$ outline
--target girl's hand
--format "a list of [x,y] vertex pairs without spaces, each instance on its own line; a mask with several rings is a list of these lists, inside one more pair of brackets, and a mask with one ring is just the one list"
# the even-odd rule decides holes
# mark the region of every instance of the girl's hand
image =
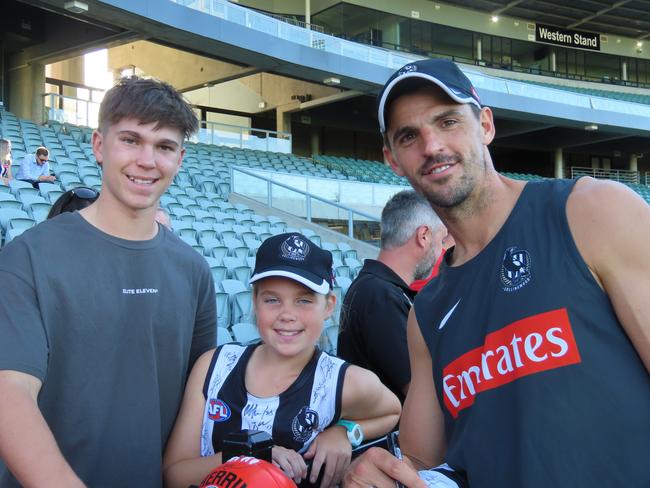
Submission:
[[296,452],[296,451],[279,446],[273,446],[272,451],[272,462],[277,466],[290,478],[298,485],[307,475],[307,466],[302,456]]
[[311,469],[310,482],[315,483],[318,478],[321,469],[324,463],[324,474],[319,488],[324,488],[335,486],[340,483],[344,473],[350,463],[352,450],[345,427],[335,425],[328,428],[319,434],[311,444],[308,450],[304,455],[305,459],[313,459]]

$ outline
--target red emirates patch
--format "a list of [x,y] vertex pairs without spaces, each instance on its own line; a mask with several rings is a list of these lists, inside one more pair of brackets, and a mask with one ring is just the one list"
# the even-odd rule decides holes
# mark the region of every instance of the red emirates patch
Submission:
[[444,403],[451,414],[455,419],[460,411],[471,406],[474,402],[477,394],[507,384],[519,378],[544,371],[579,363],[581,359],[566,309],[563,308],[522,319],[486,336],[484,345],[467,352],[446,366],[443,371],[443,383]]

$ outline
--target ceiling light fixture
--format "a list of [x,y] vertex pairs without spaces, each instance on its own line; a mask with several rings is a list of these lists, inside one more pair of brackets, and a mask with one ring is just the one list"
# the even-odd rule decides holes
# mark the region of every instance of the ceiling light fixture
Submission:
[[334,77],[327,77],[329,78],[325,78],[323,81],[324,84],[330,86],[337,86],[341,84],[341,82],[340,78]]
[[637,49],[638,48],[641,48],[643,46],[643,42],[642,41],[638,41],[636,44]]
[[584,128],[585,131],[597,131],[599,127],[598,126],[597,124],[586,124]]
[[78,14],[88,12],[88,4],[78,0],[73,0],[71,1],[67,1],[64,5],[64,9],[72,13]]
[[495,23],[499,21],[499,17],[497,15],[493,15],[491,18],[491,20],[494,24]]

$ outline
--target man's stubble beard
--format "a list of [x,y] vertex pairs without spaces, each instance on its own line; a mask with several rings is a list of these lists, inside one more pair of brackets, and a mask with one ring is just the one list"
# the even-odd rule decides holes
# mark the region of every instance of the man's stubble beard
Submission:
[[[468,158],[464,158],[459,154],[455,154],[452,158],[465,169],[462,174],[451,191],[445,194],[435,190],[435,186],[421,186],[418,190],[429,202],[435,208],[452,209],[456,207],[460,207],[470,196],[476,187],[479,177],[479,170],[482,175],[485,175],[486,165],[485,157],[480,149],[477,151],[471,151]],[[444,159],[450,159],[448,156]]]

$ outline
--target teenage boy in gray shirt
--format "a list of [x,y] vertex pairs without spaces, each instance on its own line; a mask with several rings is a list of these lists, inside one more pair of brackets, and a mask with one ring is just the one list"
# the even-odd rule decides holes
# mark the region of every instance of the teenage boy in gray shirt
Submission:
[[0,378],[0,456],[7,466],[0,469],[0,486],[36,486],[44,481],[53,486],[120,486],[161,487],[161,455],[179,406],[188,368],[201,353],[213,346],[216,317],[213,282],[205,259],[154,220],[159,201],[180,168],[184,153],[183,142],[199,125],[190,107],[170,85],[153,80],[128,78],[108,91],[99,110],[99,128],[93,135],[93,151],[104,172],[100,198],[89,207],[42,223],[5,246],[0,257]]

